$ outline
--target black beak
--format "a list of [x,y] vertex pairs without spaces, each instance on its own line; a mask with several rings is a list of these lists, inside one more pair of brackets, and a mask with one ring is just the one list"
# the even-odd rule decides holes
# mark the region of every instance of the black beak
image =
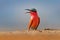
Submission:
[[32,10],[29,9],[24,9],[30,11]]
[[24,9],[30,11],[25,13],[30,13],[31,10],[29,9]]

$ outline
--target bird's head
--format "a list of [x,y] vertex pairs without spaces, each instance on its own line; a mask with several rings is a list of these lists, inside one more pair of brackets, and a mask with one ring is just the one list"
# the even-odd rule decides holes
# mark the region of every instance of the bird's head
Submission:
[[30,9],[24,9],[30,11],[25,13],[36,12],[38,11],[34,8]]
[[29,11],[25,13],[30,13],[32,15],[37,15],[37,10],[34,8],[30,9],[24,9]]

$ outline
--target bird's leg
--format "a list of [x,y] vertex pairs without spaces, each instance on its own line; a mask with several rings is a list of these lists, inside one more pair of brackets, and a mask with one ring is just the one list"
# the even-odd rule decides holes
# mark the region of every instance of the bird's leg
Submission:
[[28,32],[30,29],[30,27],[28,27]]

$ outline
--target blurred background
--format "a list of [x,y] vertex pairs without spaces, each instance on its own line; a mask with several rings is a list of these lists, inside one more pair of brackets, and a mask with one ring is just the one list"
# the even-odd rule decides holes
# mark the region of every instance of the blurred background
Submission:
[[35,8],[36,8],[38,12],[39,17],[41,18],[41,22],[38,28],[40,30],[46,28],[59,29],[60,29],[60,0],[0,0],[0,31],[4,31],[8,30],[6,31],[20,30],[26,30],[27,29],[27,25],[29,21],[30,17],[30,15],[29,14],[25,14],[26,10],[24,9],[30,8],[28,9]]

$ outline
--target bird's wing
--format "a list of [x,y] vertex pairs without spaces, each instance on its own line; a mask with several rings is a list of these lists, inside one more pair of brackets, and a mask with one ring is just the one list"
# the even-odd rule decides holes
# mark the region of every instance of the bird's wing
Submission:
[[40,23],[40,18],[38,18],[38,23],[37,28]]
[[30,19],[28,26],[28,30],[30,30],[30,28],[33,22],[33,19]]

